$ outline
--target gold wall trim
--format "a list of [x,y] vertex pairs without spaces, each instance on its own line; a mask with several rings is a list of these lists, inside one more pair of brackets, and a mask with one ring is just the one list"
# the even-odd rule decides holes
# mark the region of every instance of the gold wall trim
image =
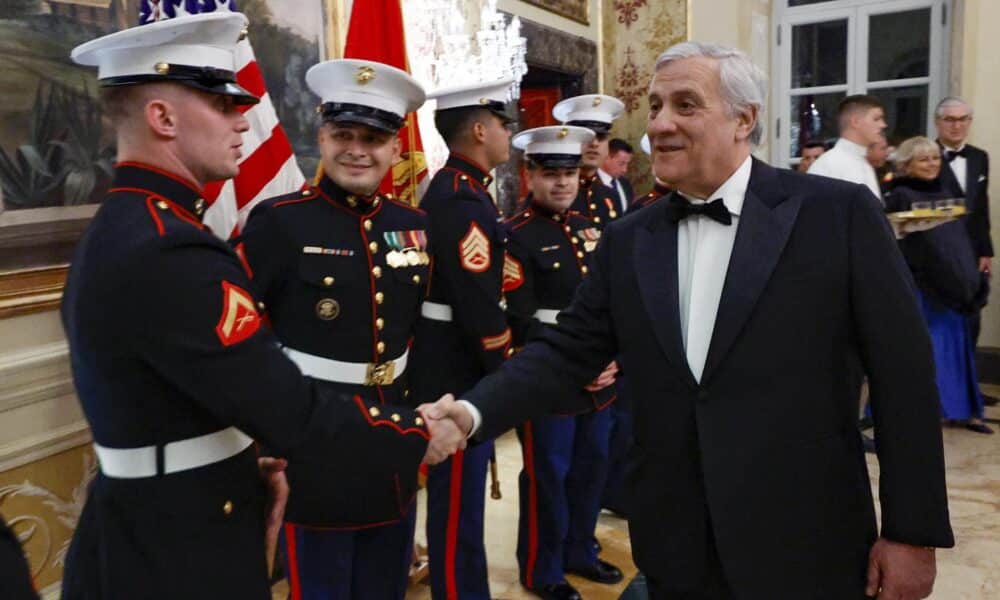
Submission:
[[4,273],[0,273],[0,318],[4,318],[53,310],[59,307],[68,270],[68,265],[55,266]]
[[88,444],[92,441],[92,436],[86,421],[81,419],[68,425],[56,428],[37,434],[22,438],[8,444],[0,445],[0,473],[44,459],[69,449]]

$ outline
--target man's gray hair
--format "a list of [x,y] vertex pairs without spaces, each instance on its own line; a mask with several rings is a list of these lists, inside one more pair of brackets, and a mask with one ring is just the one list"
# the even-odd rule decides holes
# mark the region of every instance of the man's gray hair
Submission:
[[969,116],[972,116],[973,112],[972,106],[962,98],[957,96],[949,96],[941,100],[937,105],[935,109],[935,118],[938,118],[942,117],[944,109],[958,106],[967,108],[969,112]]
[[767,78],[763,71],[753,63],[747,54],[737,49],[717,44],[688,41],[673,45],[657,57],[655,68],[657,70],[672,61],[686,58],[701,57],[711,58],[718,61],[722,96],[728,105],[730,116],[734,116],[751,107],[757,107],[757,119],[749,138],[754,147],[762,142],[764,131],[763,114],[766,97]]

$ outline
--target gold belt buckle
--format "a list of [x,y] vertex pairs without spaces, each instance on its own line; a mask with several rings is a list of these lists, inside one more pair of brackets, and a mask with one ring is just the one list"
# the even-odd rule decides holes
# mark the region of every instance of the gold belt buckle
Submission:
[[367,365],[365,385],[388,385],[393,383],[395,366],[394,361],[382,363],[371,363]]

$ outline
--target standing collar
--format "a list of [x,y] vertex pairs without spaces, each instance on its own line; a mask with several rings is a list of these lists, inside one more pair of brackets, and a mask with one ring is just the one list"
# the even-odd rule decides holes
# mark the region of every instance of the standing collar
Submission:
[[533,212],[546,219],[558,222],[562,222],[567,220],[569,209],[562,213],[558,213],[550,209],[535,201],[533,194],[529,192],[525,199],[525,204],[530,207]]
[[377,190],[374,194],[367,196],[363,196],[350,194],[330,179],[327,175],[323,175],[319,183],[318,188],[322,194],[332,201],[348,209],[360,214],[364,214],[370,212],[372,208],[377,207],[379,203]]
[[683,197],[694,203],[702,203],[721,198],[726,207],[732,215],[739,216],[741,212],[745,197],[749,184],[753,161],[749,154],[744,161],[720,187],[706,198],[697,198],[678,192]]
[[609,174],[599,168],[596,173],[600,179],[606,186],[610,187],[612,186],[612,182],[614,178]]
[[473,160],[461,154],[452,152],[447,159],[446,166],[453,168],[462,172],[483,185],[485,187],[489,186],[493,179],[486,170]]
[[863,159],[864,159],[867,153],[867,147],[842,137],[841,136],[835,144],[834,148],[850,154],[855,155]]
[[200,222],[209,203],[204,199],[203,191],[193,182],[181,176],[148,164],[131,161],[117,162],[110,190],[122,189],[141,190],[163,197],[189,213]]

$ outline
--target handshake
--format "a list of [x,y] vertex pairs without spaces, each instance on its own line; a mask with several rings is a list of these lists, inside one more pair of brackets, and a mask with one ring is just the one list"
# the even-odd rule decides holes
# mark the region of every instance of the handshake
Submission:
[[474,424],[473,417],[466,406],[456,401],[452,394],[446,394],[436,402],[423,404],[417,407],[417,411],[424,419],[431,437],[424,457],[423,462],[429,465],[439,464],[458,451],[465,449]]

